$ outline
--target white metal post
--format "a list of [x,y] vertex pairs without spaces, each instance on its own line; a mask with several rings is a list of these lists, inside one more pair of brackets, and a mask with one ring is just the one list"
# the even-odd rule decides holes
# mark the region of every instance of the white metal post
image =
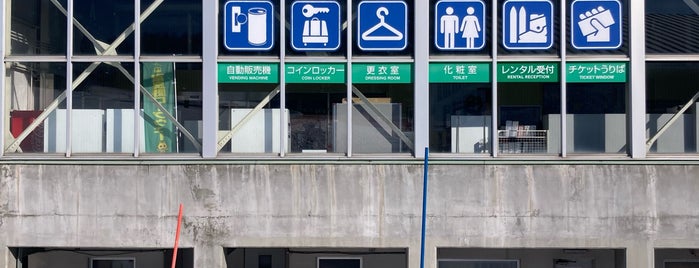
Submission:
[[71,127],[73,91],[73,46],[74,8],[74,0],[68,0],[67,16],[67,39],[66,57],[67,61],[66,66],[66,125],[62,127],[66,127],[66,157],[70,157],[72,152],[71,137],[72,134]]
[[[5,101],[7,100],[6,96],[10,89],[6,87],[8,87],[5,83],[5,74],[7,66],[5,61],[6,53],[6,45],[7,39],[5,31],[7,24],[5,23],[7,18],[6,15],[7,14],[6,1],[4,0],[0,0],[0,34],[1,38],[0,45],[0,54],[3,58],[2,65],[2,70],[0,70],[0,83],[2,90],[0,101],[0,110],[3,114],[0,118],[0,125],[4,128],[9,128],[9,123],[7,126],[5,118],[9,118],[10,107],[6,105]],[[4,136],[9,134],[9,129],[5,129],[0,136],[0,148],[3,148],[0,151],[0,157],[4,156],[5,150],[5,143],[6,137]]]
[[203,119],[202,158],[215,158],[217,154],[218,128],[219,123],[218,110],[217,58],[218,48],[218,1],[202,0],[202,73]]
[[491,75],[492,79],[491,106],[492,111],[491,122],[491,154],[494,158],[498,156],[499,141],[498,140],[498,82],[497,75],[498,71],[497,67],[498,49],[498,20],[499,1],[494,0],[490,3],[492,4],[491,25],[491,40],[492,58]]
[[[285,72],[286,46],[285,48],[286,40],[286,31],[285,27],[286,23],[286,0],[280,0],[279,5],[280,9],[279,13],[280,29],[279,37],[280,65],[279,76],[280,96],[280,111],[282,115],[284,115],[286,110],[286,91]],[[280,156],[283,157],[286,155],[288,145],[290,142],[288,137],[290,137],[288,127],[290,118],[285,116],[281,116],[280,121],[281,126],[280,127]]]
[[560,29],[561,64],[559,72],[560,78],[560,94],[561,98],[560,101],[561,107],[560,116],[561,114],[560,123],[560,157],[567,157],[567,139],[566,141],[567,133],[567,81],[566,72],[567,50],[567,41],[566,37],[567,31],[566,25],[567,19],[566,15],[567,11],[566,0],[560,0],[560,6],[561,10],[560,15],[561,16],[560,23],[561,31]]
[[351,0],[346,3],[347,14],[346,12],[346,20],[347,28],[346,32],[347,42],[347,61],[345,69],[346,71],[346,83],[347,113],[347,117],[346,128],[347,132],[346,149],[346,157],[352,157],[353,131],[352,125],[353,119],[353,104],[352,100],[353,96],[352,93],[353,89],[352,78],[352,64],[353,50],[352,52],[353,36],[352,31],[353,29],[352,24],[353,1]]
[[645,75],[646,71],[645,62],[645,1],[628,1],[629,8],[630,54],[630,67],[629,88],[630,102],[629,127],[630,132],[629,139],[631,158],[646,158],[646,102],[646,86]]
[[415,106],[414,111],[414,153],[416,158],[424,158],[425,154],[423,149],[429,146],[429,72],[429,38],[425,38],[424,34],[429,33],[429,27],[431,24],[429,18],[429,1],[425,0],[413,1],[414,9],[414,34],[413,38],[414,42],[414,101]]
[[134,0],[134,89],[134,117],[133,126],[134,130],[133,135],[134,145],[133,150],[133,156],[138,158],[140,151],[140,133],[141,129],[140,125],[140,88],[141,80],[140,63],[141,41],[140,29],[141,29],[140,13],[141,9],[140,4],[140,0]]

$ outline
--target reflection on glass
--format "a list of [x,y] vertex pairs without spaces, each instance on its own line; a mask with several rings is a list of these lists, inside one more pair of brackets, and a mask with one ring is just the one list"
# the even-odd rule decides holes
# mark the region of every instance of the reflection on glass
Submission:
[[[115,47],[116,55],[132,55],[134,51],[133,46],[133,30],[132,26],[135,20],[133,11],[134,5],[134,0],[116,0],[104,1],[82,0],[74,0],[74,14],[76,27],[74,29],[74,53],[77,55],[101,55],[106,45]],[[85,28],[77,27],[77,22],[84,27]],[[121,36],[127,37],[125,39],[117,39]]]
[[66,7],[64,0],[53,2],[49,0],[27,0],[23,1],[11,1],[11,17],[8,34],[10,55],[61,55],[65,54],[66,48],[66,17],[60,10]]
[[414,142],[413,128],[414,124],[413,84],[357,84],[353,91],[353,117],[352,128],[353,142],[352,147],[354,153],[412,153]]
[[[73,112],[71,116],[71,122],[80,122],[71,128],[72,145],[71,150],[75,153],[116,152],[133,152],[134,136],[134,98],[133,63],[75,63],[74,68]],[[57,122],[61,123],[60,115]]]
[[461,260],[457,259],[453,259],[449,260],[438,260],[438,268],[518,268],[520,264],[518,260],[471,260],[463,259]]
[[202,51],[202,1],[198,0],[168,0],[161,3],[150,0],[141,0],[141,5],[142,11],[151,6],[157,6],[154,12],[141,24],[141,50],[142,54],[162,55],[200,55]]
[[567,88],[567,142],[567,152],[574,153],[626,153],[626,114],[625,83],[582,83],[578,84],[568,83]]
[[473,153],[489,153],[490,149],[491,124],[491,84],[430,84],[430,150],[434,152]]
[[[289,116],[288,108],[285,112],[280,113],[279,85],[275,84],[219,84],[219,130],[226,133],[226,137],[230,137],[226,144],[220,148],[219,152],[248,153],[280,153],[281,129],[281,119],[288,120]],[[259,111],[254,109],[259,106]]]
[[346,126],[346,113],[342,112],[340,106],[346,102],[346,86],[342,84],[287,84],[286,106],[290,111],[289,131],[290,153],[312,153],[343,152],[347,150],[339,144],[346,144],[346,130],[343,132],[339,129]]
[[149,153],[195,153],[201,151],[202,116],[201,63],[184,63],[158,62],[156,63],[141,63],[141,70],[142,85],[141,90],[141,113],[140,152]]
[[560,87],[558,83],[536,83],[500,83],[498,89],[498,131],[499,153],[504,154],[555,154],[560,152],[560,134],[555,134],[560,131]]
[[65,63],[24,63],[14,62],[7,65],[7,90],[6,94],[9,98],[9,132],[12,136],[6,144],[5,152],[11,153],[20,152],[65,152],[65,138],[56,137],[55,133],[66,133],[66,124],[55,124],[55,119],[60,111],[65,112],[65,96],[59,97],[65,91],[66,79]]
[[[699,152],[698,146],[699,142],[699,119],[699,101],[690,102],[693,98],[698,96],[699,91],[695,85],[696,78],[699,74],[699,63],[693,62],[651,62],[647,65],[646,84],[646,96],[648,139],[655,137],[661,128],[670,122],[673,116],[678,115],[661,136],[660,134],[650,148],[650,153],[695,153]],[[682,114],[677,114],[689,103],[690,107]]]
[[646,13],[645,17],[646,35],[646,53],[676,54],[677,53],[699,53],[699,15],[694,1],[675,1],[645,0]]

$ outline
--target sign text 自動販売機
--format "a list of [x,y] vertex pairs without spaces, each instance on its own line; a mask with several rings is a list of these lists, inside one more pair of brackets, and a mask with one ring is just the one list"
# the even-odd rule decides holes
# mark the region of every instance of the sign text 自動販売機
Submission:
[[279,65],[276,63],[218,63],[218,83],[279,83]]

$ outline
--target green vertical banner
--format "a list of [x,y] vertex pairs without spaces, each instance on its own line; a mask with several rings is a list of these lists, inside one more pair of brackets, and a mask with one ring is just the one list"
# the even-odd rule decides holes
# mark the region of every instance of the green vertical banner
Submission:
[[148,92],[164,107],[166,111],[162,111],[148,98],[143,98],[143,110],[145,122],[145,152],[151,152],[166,153],[175,151],[176,139],[176,133],[174,125],[165,115],[165,112],[175,115],[175,100],[173,63],[143,63],[142,67],[143,69],[142,75],[143,85]]

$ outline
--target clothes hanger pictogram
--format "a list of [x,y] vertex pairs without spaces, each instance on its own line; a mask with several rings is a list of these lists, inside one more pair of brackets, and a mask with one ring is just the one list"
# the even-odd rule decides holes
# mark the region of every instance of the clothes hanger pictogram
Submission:
[[[372,41],[397,41],[403,39],[403,34],[392,26],[386,23],[385,22],[385,16],[389,14],[389,10],[385,7],[381,7],[377,9],[376,14],[380,21],[380,22],[364,32],[361,36],[363,40]],[[381,28],[382,26],[394,34],[394,36],[369,36],[377,30]]]

